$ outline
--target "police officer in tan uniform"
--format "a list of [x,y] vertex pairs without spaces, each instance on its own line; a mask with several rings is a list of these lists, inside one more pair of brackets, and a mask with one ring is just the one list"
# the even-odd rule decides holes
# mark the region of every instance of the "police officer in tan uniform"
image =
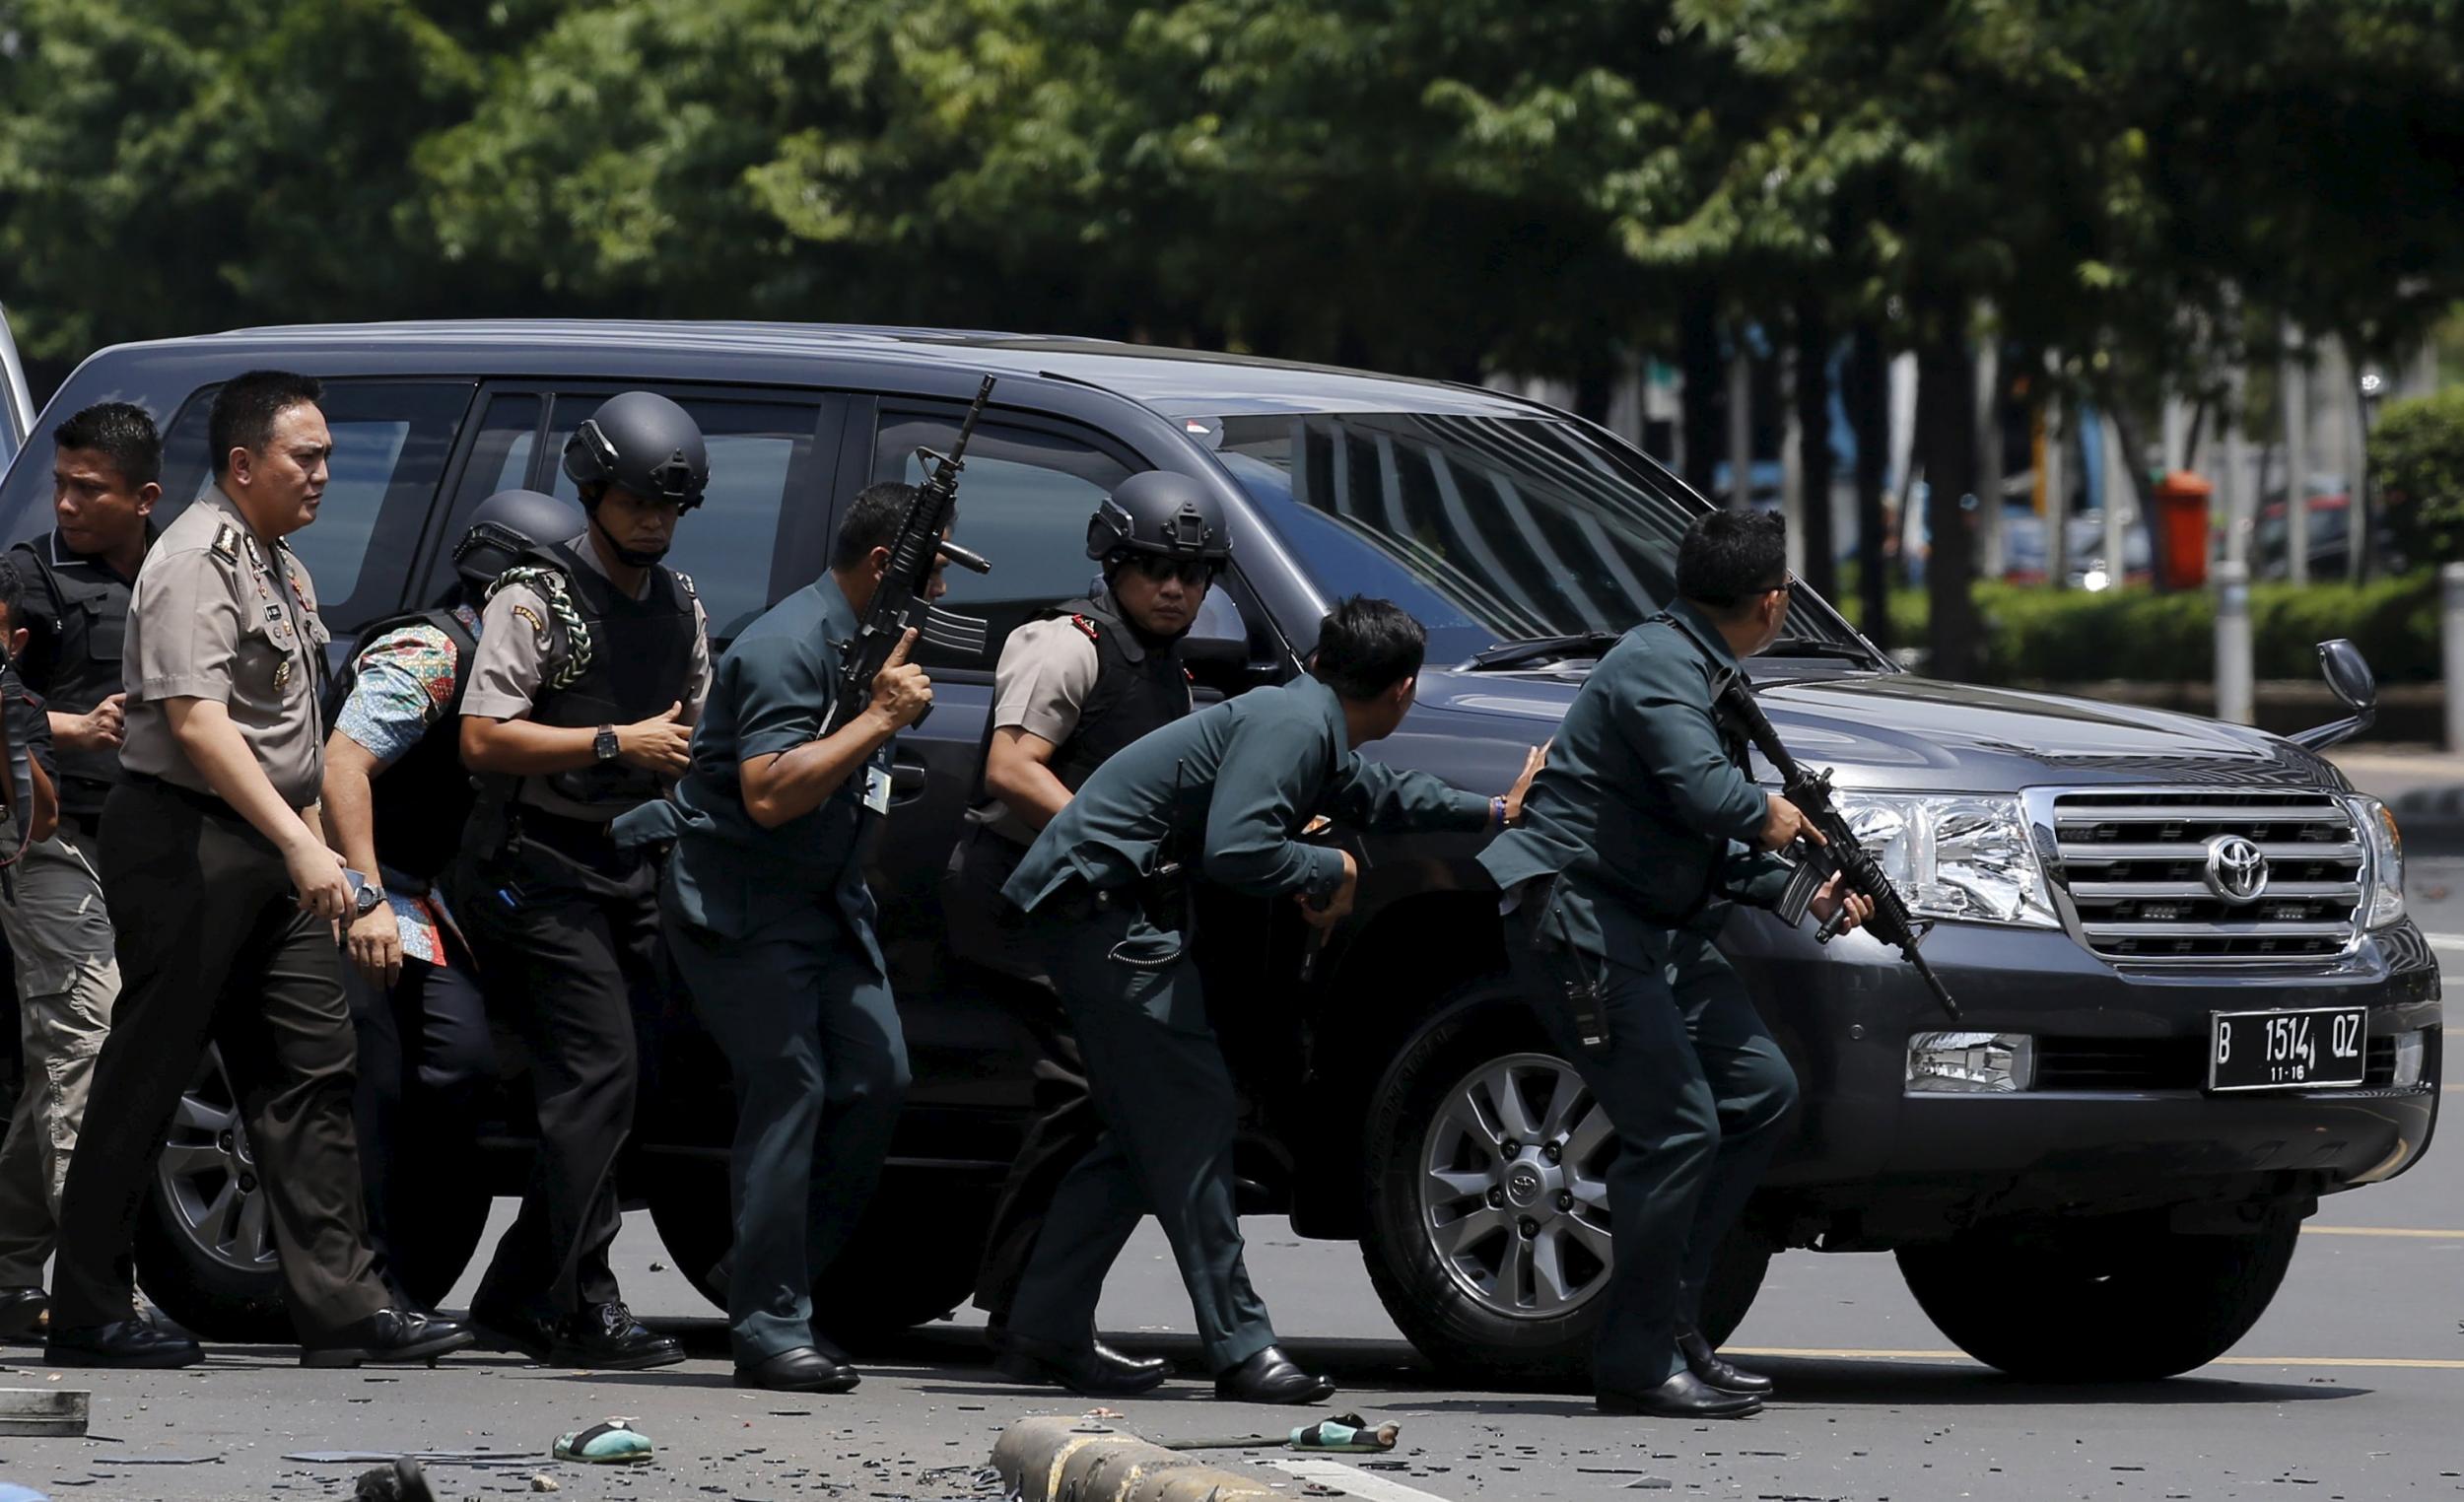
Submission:
[[307,572],[282,539],[315,519],[333,447],[314,379],[276,371],[237,376],[218,391],[208,422],[216,484],[166,530],[136,578],[126,638],[125,781],[107,795],[101,870],[124,987],[96,1068],[84,1130],[64,1188],[48,1362],[60,1366],[168,1367],[200,1360],[196,1342],[142,1322],[133,1311],[131,1235],[172,1113],[209,1041],[219,1045],[244,1112],[263,1195],[306,1366],[353,1366],[369,1360],[429,1360],[473,1342],[460,1325],[392,1307],[367,1243],[353,1119],[354,1044],[336,929],[355,902],[345,869],[322,838],[317,804],[323,737],[317,698],[326,637]]

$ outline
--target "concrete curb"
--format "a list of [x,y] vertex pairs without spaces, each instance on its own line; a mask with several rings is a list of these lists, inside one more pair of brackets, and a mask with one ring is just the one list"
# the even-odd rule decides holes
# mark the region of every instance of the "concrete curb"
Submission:
[[1289,1477],[1280,1478],[1287,1490],[1279,1493],[1267,1477],[1211,1465],[1187,1453],[1165,1450],[1133,1435],[1091,1420],[1060,1417],[1023,1418],[1006,1429],[994,1446],[992,1462],[1018,1502],[1279,1502],[1288,1495]]

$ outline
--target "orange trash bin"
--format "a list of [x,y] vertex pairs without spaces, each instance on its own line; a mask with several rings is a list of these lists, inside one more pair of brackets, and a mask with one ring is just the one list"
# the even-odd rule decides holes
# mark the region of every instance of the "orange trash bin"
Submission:
[[2185,589],[2205,586],[2209,549],[2212,483],[2195,472],[2177,471],[2166,473],[2153,490],[2159,524],[2156,530],[2156,565],[2168,588]]

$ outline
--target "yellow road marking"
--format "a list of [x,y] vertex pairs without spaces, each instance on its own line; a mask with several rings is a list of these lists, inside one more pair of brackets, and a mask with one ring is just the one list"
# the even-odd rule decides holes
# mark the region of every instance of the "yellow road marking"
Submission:
[[[1914,1360],[1976,1363],[1963,1352],[1952,1350],[1831,1348],[1757,1348],[1727,1346],[1721,1352],[1728,1356],[1802,1359],[1872,1361]],[[2211,1365],[2254,1367],[2330,1367],[2449,1370],[2464,1370],[2464,1359],[2298,1357],[2260,1357],[2224,1356],[2216,1359]]]
[[2304,1234],[2321,1235],[2455,1240],[2464,1240],[2464,1230],[2377,1227],[2304,1225]]

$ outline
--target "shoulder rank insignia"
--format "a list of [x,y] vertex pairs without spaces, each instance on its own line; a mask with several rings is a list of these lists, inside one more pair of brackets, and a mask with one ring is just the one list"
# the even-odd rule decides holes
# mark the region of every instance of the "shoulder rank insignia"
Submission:
[[682,570],[670,570],[688,597],[698,601],[698,590],[691,577]]
[[228,560],[237,561],[240,538],[238,529],[225,522],[220,527],[212,545],[212,551]]
[[1083,614],[1073,614],[1067,619],[1091,641],[1099,640],[1099,629],[1095,623]]

